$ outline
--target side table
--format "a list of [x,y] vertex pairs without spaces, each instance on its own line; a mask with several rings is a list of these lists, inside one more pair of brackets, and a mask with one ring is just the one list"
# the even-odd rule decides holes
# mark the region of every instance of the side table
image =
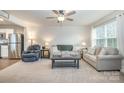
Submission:
[[87,48],[83,48],[82,50],[81,48],[81,57],[83,60],[83,55],[87,52]]
[[50,53],[49,49],[41,49],[41,58],[50,58]]

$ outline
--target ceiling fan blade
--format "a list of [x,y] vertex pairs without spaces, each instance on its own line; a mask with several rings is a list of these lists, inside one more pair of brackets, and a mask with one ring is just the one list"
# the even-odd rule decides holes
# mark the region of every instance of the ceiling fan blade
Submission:
[[72,15],[76,13],[76,11],[72,11],[70,12],[65,14],[65,16],[69,16]]
[[65,20],[72,21],[74,20],[70,18],[66,18],[67,19]]
[[60,13],[56,10],[52,10],[54,13],[58,15]]
[[53,19],[58,17],[46,17],[46,19]]
[[59,13],[63,15],[64,15],[64,10],[59,10]]

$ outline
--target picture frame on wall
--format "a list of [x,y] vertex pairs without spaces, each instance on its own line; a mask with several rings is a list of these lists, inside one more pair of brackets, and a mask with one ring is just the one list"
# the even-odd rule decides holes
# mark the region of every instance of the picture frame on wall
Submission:
[[6,39],[6,33],[0,33],[0,39]]

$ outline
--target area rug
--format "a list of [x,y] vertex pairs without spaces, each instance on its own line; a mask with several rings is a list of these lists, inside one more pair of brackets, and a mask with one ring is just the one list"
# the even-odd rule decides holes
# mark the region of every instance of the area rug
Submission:
[[30,62],[26,63],[21,61],[14,64],[0,71],[0,82],[3,83],[122,83],[124,82],[124,78],[123,74],[122,74],[118,71],[112,71],[98,72],[92,67],[88,64],[82,60],[80,62],[80,67],[79,69],[72,67],[57,67],[53,69],[51,69],[51,60],[47,59],[41,59],[41,60],[34,62]]

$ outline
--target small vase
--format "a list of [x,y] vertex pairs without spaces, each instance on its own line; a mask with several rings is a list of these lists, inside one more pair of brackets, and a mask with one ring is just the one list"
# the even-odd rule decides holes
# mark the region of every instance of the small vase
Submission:
[[42,49],[45,49],[45,46],[42,46]]

